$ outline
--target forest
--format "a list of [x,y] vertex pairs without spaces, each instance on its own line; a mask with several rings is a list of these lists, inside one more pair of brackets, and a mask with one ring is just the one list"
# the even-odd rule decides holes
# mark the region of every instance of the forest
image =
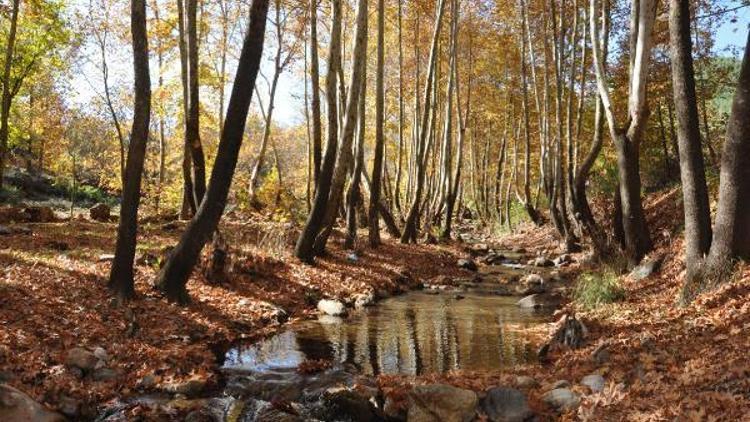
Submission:
[[750,43],[750,0],[0,0],[0,421],[449,421],[740,421],[750,416]]

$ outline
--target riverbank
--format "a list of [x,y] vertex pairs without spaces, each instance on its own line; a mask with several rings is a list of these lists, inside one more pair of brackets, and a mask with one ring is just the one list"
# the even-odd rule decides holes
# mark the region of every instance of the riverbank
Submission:
[[[288,225],[263,221],[243,222],[231,218],[221,227],[230,249],[230,279],[224,284],[209,284],[202,271],[196,271],[188,287],[193,301],[184,308],[166,302],[151,286],[166,247],[174,245],[185,223],[156,221],[142,225],[136,268],[137,299],[123,307],[114,305],[105,287],[117,225],[83,220],[28,224],[5,224],[11,231],[0,236],[0,321],[4,328],[0,334],[0,380],[30,395],[34,399],[73,418],[93,418],[99,406],[110,400],[160,391],[181,392],[191,396],[215,389],[222,383],[217,370],[230,343],[261,338],[277,331],[285,323],[315,317],[318,299],[330,298],[353,304],[354,296],[372,293],[376,298],[397,294],[439,275],[470,277],[472,273],[455,266],[461,252],[459,245],[402,245],[390,239],[378,250],[363,248],[354,255],[337,247],[339,241],[331,242],[330,254],[313,267],[297,263],[289,254],[297,231]],[[101,348],[103,359],[87,359]]]

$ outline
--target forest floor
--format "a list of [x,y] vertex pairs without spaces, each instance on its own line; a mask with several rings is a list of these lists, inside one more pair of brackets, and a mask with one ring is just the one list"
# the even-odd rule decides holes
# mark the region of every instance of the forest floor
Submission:
[[[439,275],[470,276],[469,272],[456,268],[456,260],[463,255],[463,245],[402,245],[389,239],[378,251],[363,247],[354,258],[334,244],[329,255],[313,267],[300,264],[289,255],[297,231],[286,224],[261,221],[242,222],[231,216],[222,228],[229,243],[233,277],[226,285],[211,285],[198,270],[188,287],[193,303],[183,308],[166,302],[151,286],[166,247],[174,245],[185,223],[153,222],[142,225],[136,270],[137,299],[122,307],[112,302],[105,285],[110,263],[105,255],[113,250],[116,225],[79,219],[67,222],[23,225],[32,232],[0,236],[0,382],[7,382],[56,410],[75,402],[85,416],[107,400],[168,388],[193,380],[205,391],[220,386],[216,372],[228,344],[241,339],[258,339],[277,331],[283,322],[313,317],[317,300],[325,297],[349,300],[356,294],[371,291],[382,297],[413,287],[411,280],[427,280]],[[589,311],[566,306],[585,322],[590,334],[582,349],[554,351],[545,365],[529,364],[506,371],[473,373],[460,371],[418,377],[382,376],[378,379],[383,391],[397,398],[415,384],[440,382],[480,391],[496,385],[513,385],[516,375],[531,375],[540,385],[525,390],[533,410],[544,420],[750,420],[750,338],[750,267],[741,266],[737,277],[685,307],[676,304],[684,271],[678,189],[649,196],[646,207],[657,247],[651,256],[664,256],[661,271],[639,282],[623,276],[624,300]],[[103,348],[116,377],[103,381],[69,371],[64,364],[66,353],[74,347]],[[562,252],[551,228],[520,227],[515,234],[498,240],[506,246],[553,254]],[[540,398],[558,380],[568,380],[583,399],[578,410],[555,415]],[[576,383],[584,376],[595,372],[604,376],[608,384],[602,393],[590,394]],[[605,344],[610,358],[597,363],[591,354]],[[583,262],[583,253],[573,257]]]

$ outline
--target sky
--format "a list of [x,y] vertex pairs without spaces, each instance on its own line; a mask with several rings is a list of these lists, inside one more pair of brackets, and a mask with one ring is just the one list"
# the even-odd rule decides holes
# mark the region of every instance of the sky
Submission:
[[[293,126],[304,122],[304,84],[300,79],[300,71],[295,69],[290,69],[280,77],[274,113],[274,120],[276,124],[283,126]],[[727,19],[718,29],[716,41],[716,51],[725,56],[740,54],[745,44],[750,26],[750,7],[745,7],[728,15],[737,18],[733,20]],[[98,95],[101,78],[99,71],[93,64],[82,61],[80,70],[76,75],[72,84],[74,91],[74,101],[79,104],[89,103],[93,97]],[[132,73],[130,64],[126,56],[112,57],[113,63],[109,63],[110,71],[115,79],[125,80],[130,79]],[[723,9],[730,9],[742,4],[742,0],[715,0]],[[263,60],[264,73],[270,77],[272,70],[269,60]],[[267,93],[266,87],[262,84],[261,93]],[[231,92],[231,75],[227,92]],[[298,66],[302,66],[303,61],[298,59]],[[267,104],[267,96],[262,101]],[[152,83],[156,80],[152,75]]]

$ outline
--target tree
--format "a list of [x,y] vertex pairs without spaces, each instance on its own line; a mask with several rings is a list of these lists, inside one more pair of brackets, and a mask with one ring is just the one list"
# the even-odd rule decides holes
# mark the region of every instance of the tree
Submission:
[[250,20],[240,56],[224,125],[211,178],[206,194],[206,200],[202,202],[196,214],[187,227],[158,276],[156,284],[164,293],[168,299],[181,303],[189,301],[185,287],[190,274],[198,259],[200,252],[216,230],[220,219],[224,211],[244,134],[245,125],[262,55],[269,0],[253,0],[250,10]]
[[140,202],[141,184],[146,148],[149,132],[151,92],[149,71],[148,40],[146,17],[146,0],[131,0],[131,25],[135,86],[135,101],[133,124],[126,165],[121,207],[114,261],[111,269],[108,286],[120,300],[130,299],[134,295],[133,264],[135,256],[138,210]]
[[20,4],[20,0],[13,0],[10,22],[10,28],[6,45],[6,51],[4,63],[2,85],[2,97],[0,97],[0,188],[2,188],[5,162],[8,149],[8,137],[9,133],[8,122],[12,98],[10,82],[12,62],[14,56],[17,26]]
[[674,99],[677,118],[677,135],[680,157],[680,164],[683,193],[683,204],[685,219],[685,241],[688,278],[693,277],[699,268],[699,264],[709,250],[711,243],[711,230],[710,211],[701,140],[692,54],[690,4],[689,0],[670,0],[669,27]]
[[312,129],[313,163],[313,178],[315,187],[319,183],[322,157],[322,130],[320,104],[320,80],[319,63],[318,42],[317,19],[319,0],[309,0],[310,38],[310,72],[312,95]]
[[618,126],[612,107],[602,56],[599,48],[600,44],[598,30],[596,0],[590,0],[590,29],[597,84],[611,136],[616,146],[619,181],[619,210],[623,215],[616,225],[621,225],[624,236],[625,253],[631,265],[636,265],[652,247],[641,199],[641,187],[639,157],[640,145],[646,125],[648,114],[647,97],[648,67],[651,52],[653,26],[655,21],[656,5],[655,0],[647,0],[633,1],[631,13],[631,56],[628,107],[629,123],[627,127]]
[[376,143],[374,155],[369,208],[369,242],[371,247],[376,247],[380,244],[379,215],[378,204],[380,203],[382,171],[383,167],[384,143],[384,107],[385,100],[384,79],[384,36],[385,26],[384,21],[385,9],[384,0],[378,0],[378,11],[377,60],[376,83]]

